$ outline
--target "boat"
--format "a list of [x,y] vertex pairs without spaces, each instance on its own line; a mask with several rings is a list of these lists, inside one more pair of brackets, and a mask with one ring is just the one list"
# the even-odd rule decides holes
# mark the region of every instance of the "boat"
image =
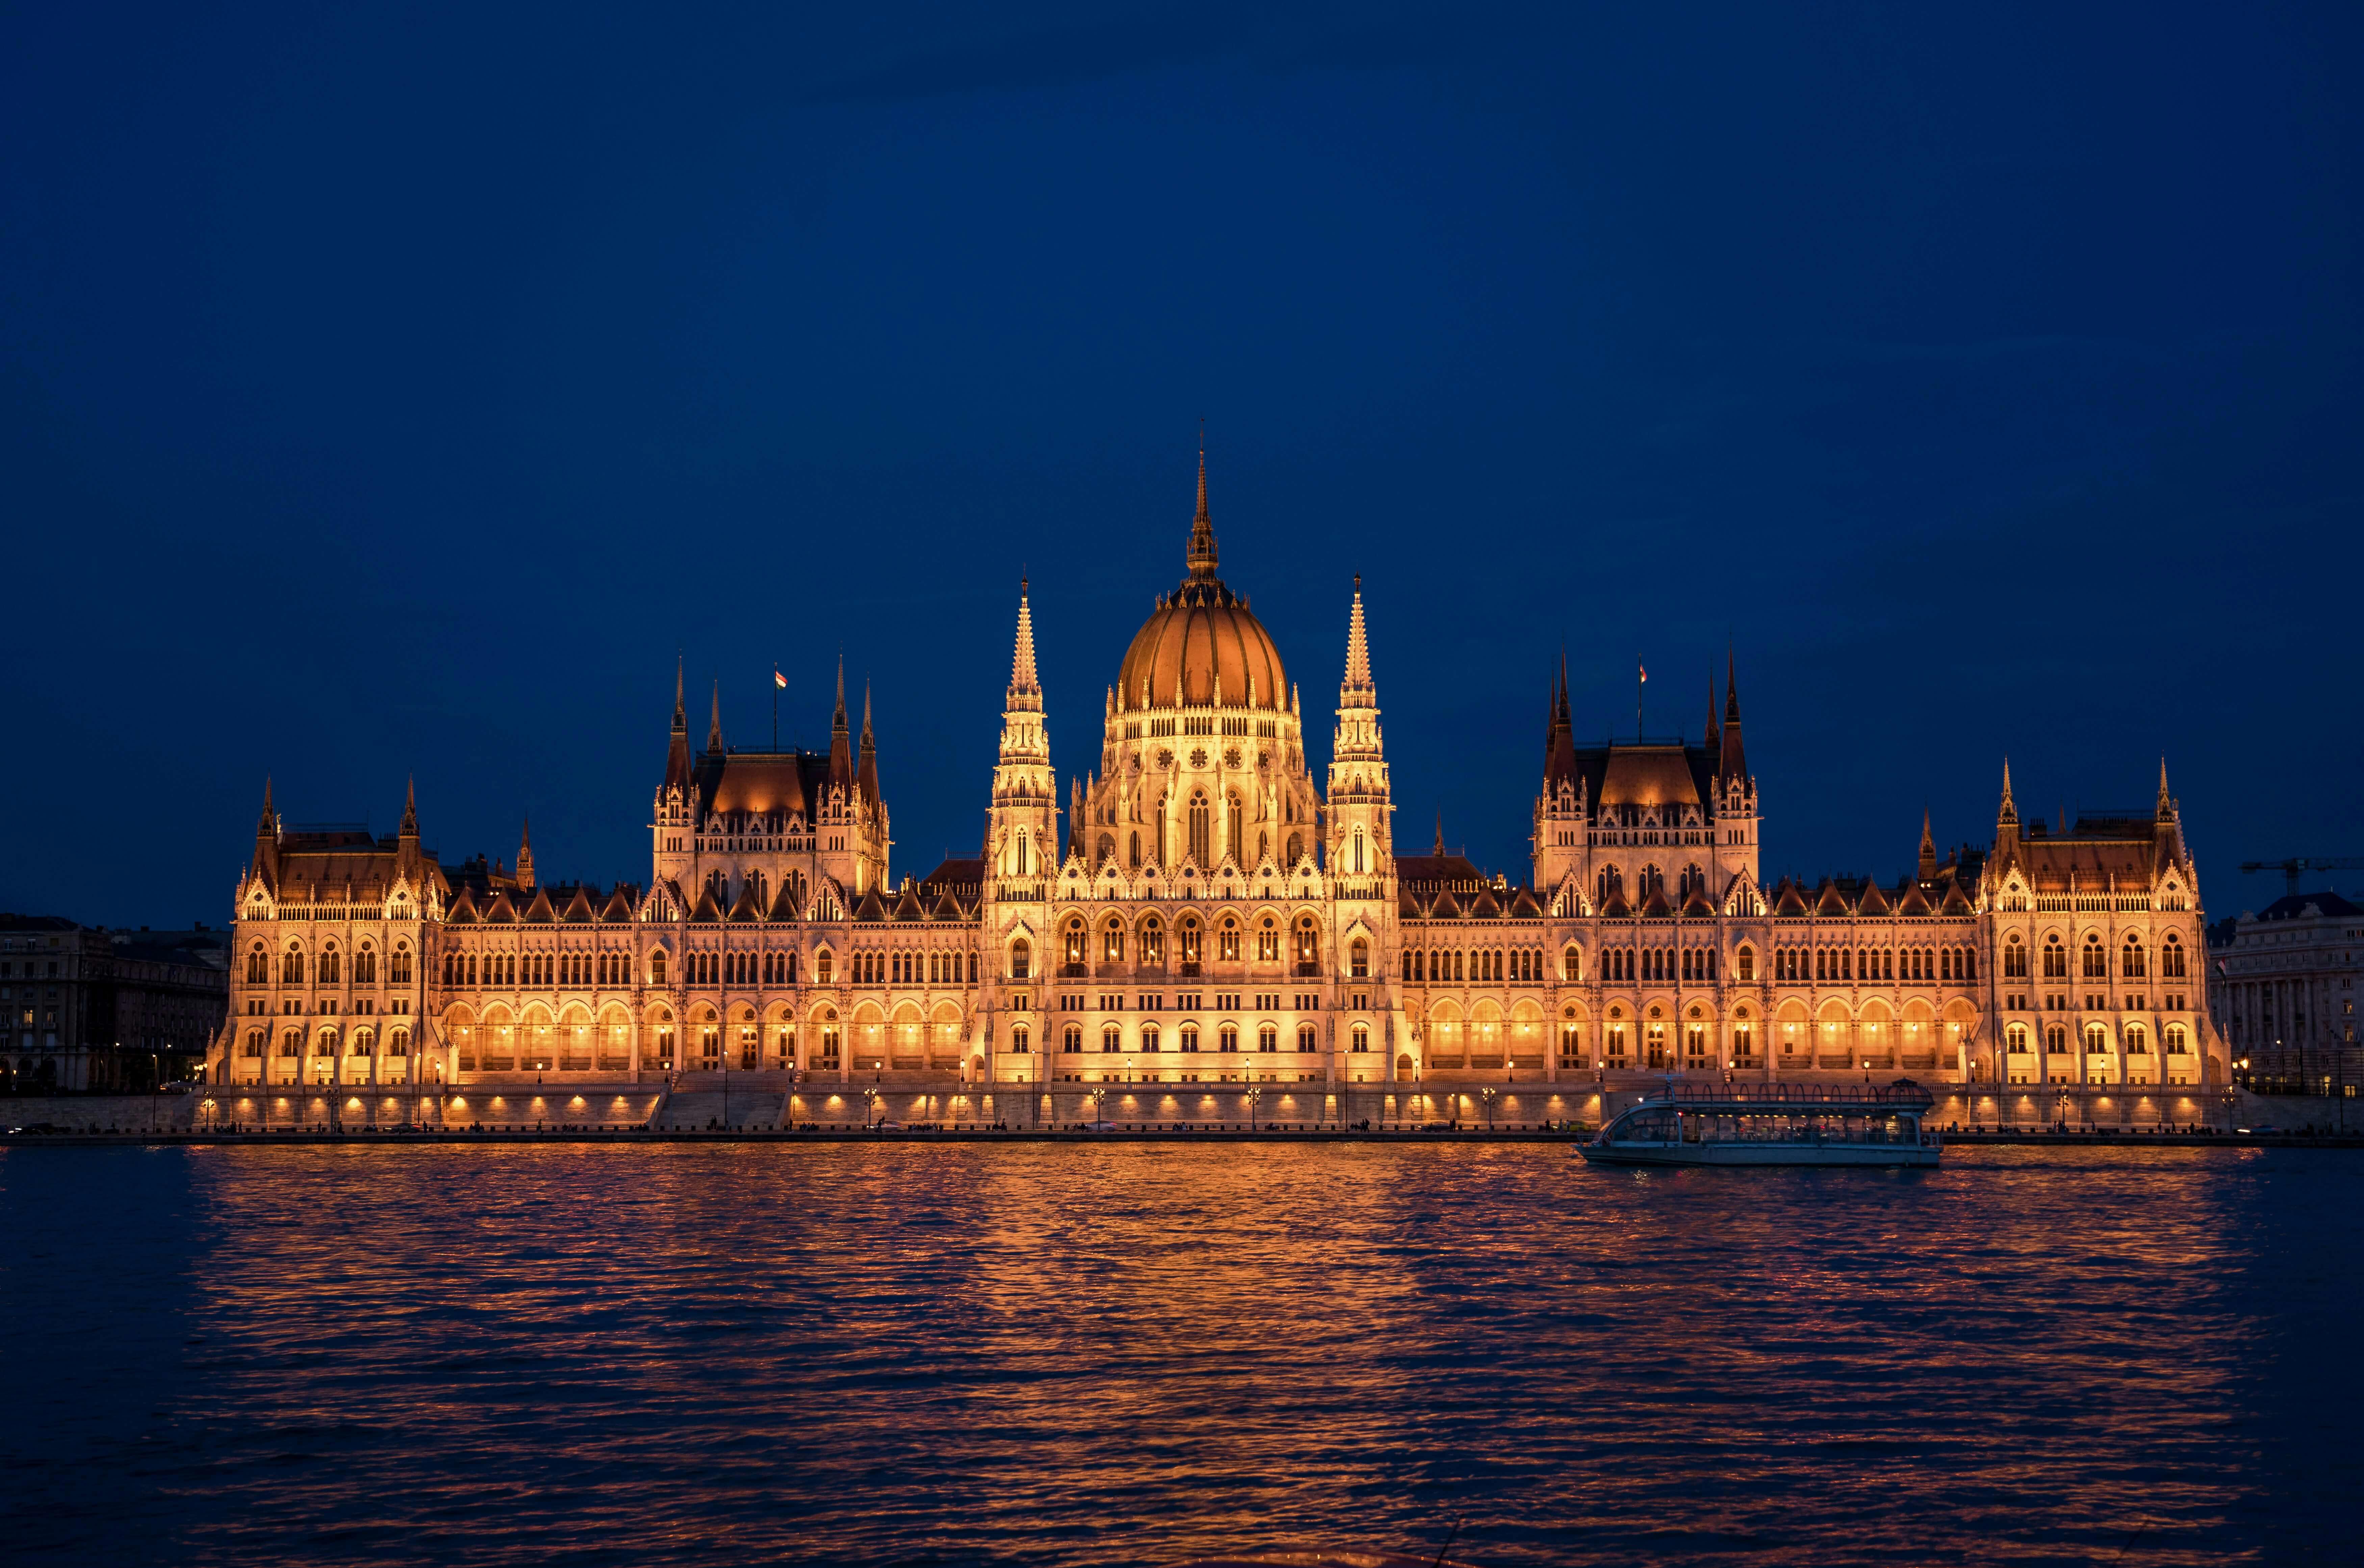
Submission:
[[1673,1083],[1612,1118],[1578,1151],[1589,1163],[1628,1166],[1839,1166],[1934,1167],[1939,1163],[1942,1138],[1925,1120],[1935,1101],[1928,1090],[1908,1077],[1884,1086],[1781,1083],[1698,1086]]

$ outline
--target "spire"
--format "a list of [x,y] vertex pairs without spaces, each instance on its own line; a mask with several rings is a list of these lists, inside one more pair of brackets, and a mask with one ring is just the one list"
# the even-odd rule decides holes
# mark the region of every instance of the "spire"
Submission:
[[1553,794],[1561,783],[1574,783],[1578,773],[1573,740],[1564,648],[1550,705],[1551,718],[1547,728],[1544,794]]
[[258,837],[277,840],[277,819],[273,802],[273,789],[271,778],[266,774],[265,793],[258,827]]
[[2156,819],[2162,823],[2173,820],[2175,814],[2174,805],[2170,795],[2165,762],[2163,756],[2160,761],[2159,782],[2156,807]]
[[860,759],[856,783],[859,792],[869,804],[875,806],[880,801],[869,684],[865,679],[864,706],[864,717],[860,740]]
[[515,878],[520,890],[530,891],[535,887],[534,863],[530,842],[530,814],[523,820],[520,847],[516,863]]
[[399,837],[415,840],[418,835],[415,799],[415,776],[407,782],[406,803],[398,831]]
[[686,732],[686,716],[683,660],[677,655],[675,707],[674,712],[673,728],[677,732]]
[[1718,708],[1715,685],[1711,668],[1707,690],[1707,709],[1705,726],[1703,732],[1705,751],[1720,763],[1721,746]]
[[837,674],[835,708],[832,720],[830,773],[830,783],[832,788],[842,788],[850,798],[855,787],[854,768],[845,703],[843,659],[841,652]]
[[2009,764],[2007,755],[2003,762],[2002,794],[1998,822],[2017,825],[2018,819],[2013,795]]
[[1918,862],[1918,879],[1924,883],[1934,880],[1936,869],[1936,855],[1931,828],[1930,814],[1924,806],[1924,821],[1919,847]]
[[686,795],[692,786],[694,769],[686,727],[683,664],[677,657],[675,701],[671,722],[665,775],[660,793],[677,788]]
[[[1344,691],[1363,695],[1375,695],[1368,650],[1365,610],[1360,592],[1360,573],[1355,575],[1344,685]],[[1341,706],[1347,706],[1343,692]]]
[[1442,813],[1439,807],[1436,817],[1433,855],[1441,857],[1445,853],[1442,834]]
[[709,732],[707,743],[708,751],[719,754],[723,750],[723,739],[719,713],[719,678],[714,683]]
[[1743,739],[1741,712],[1736,683],[1736,656],[1729,650],[1723,720],[1720,737],[1717,773],[1719,779],[1745,783],[1748,775]]
[[1199,466],[1197,505],[1187,558],[1190,576],[1196,579],[1215,577],[1217,566],[1217,547],[1209,508],[1203,430]]
[[1031,706],[1039,707],[1041,693],[1026,579],[1021,578],[1015,650],[1009,692],[1009,706],[1019,706],[1021,696],[1033,699]]

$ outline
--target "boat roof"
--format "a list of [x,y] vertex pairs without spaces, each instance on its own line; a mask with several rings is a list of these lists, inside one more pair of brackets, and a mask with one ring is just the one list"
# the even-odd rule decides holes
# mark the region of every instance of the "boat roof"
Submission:
[[1935,1101],[1930,1091],[1908,1077],[1885,1085],[1802,1083],[1769,1083],[1723,1084],[1672,1084],[1645,1097],[1634,1109],[1671,1106],[1678,1109],[1752,1110],[1758,1109],[1780,1111],[1809,1108],[1927,1110]]

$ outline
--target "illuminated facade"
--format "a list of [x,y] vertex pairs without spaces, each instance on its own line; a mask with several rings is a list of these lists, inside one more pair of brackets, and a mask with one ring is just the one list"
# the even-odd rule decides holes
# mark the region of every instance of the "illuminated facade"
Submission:
[[829,1084],[951,1076],[969,1084],[1607,1083],[1683,1073],[1783,1076],[1900,1072],[1961,1084],[2191,1086],[2225,1082],[2224,1050],[2206,1022],[2199,892],[2163,769],[2155,809],[2047,827],[2019,820],[2006,770],[1992,846],[1938,858],[1925,821],[1915,871],[1891,886],[1845,878],[1762,883],[1758,783],[1747,767],[1735,674],[1710,696],[1704,738],[1577,745],[1564,669],[1551,695],[1526,886],[1444,852],[1399,852],[1360,584],[1352,600],[1326,778],[1314,779],[1299,693],[1264,627],[1220,577],[1202,460],[1185,577],[1136,636],[1104,697],[1098,765],[1069,786],[1064,846],[1030,606],[1023,592],[981,853],[896,884],[867,695],[856,745],[840,676],[830,753],[730,750],[716,709],[703,752],[692,751],[679,684],[645,886],[541,884],[527,840],[516,862],[444,866],[420,848],[414,800],[390,840],[356,828],[286,829],[266,801],[252,862],[240,882],[231,1016],[209,1063],[215,1083],[374,1084],[622,1081],[726,1068]]

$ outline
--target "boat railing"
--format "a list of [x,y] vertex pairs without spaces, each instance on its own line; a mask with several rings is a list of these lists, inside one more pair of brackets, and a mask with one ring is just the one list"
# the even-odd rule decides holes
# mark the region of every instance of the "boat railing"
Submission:
[[1669,1106],[1677,1109],[1810,1108],[1909,1110],[1928,1110],[1936,1103],[1929,1090],[1909,1079],[1884,1085],[1761,1083],[1745,1086],[1674,1084],[1645,1096],[1639,1106]]

